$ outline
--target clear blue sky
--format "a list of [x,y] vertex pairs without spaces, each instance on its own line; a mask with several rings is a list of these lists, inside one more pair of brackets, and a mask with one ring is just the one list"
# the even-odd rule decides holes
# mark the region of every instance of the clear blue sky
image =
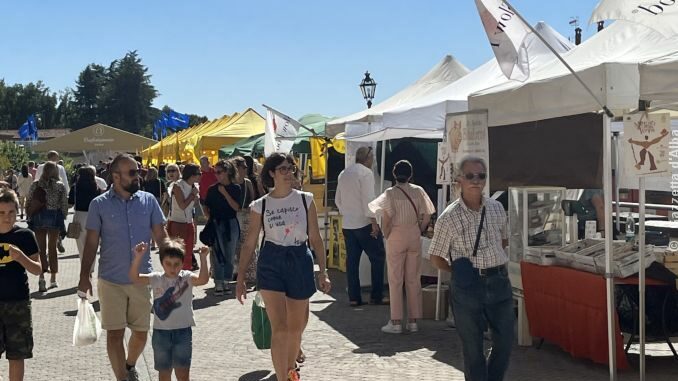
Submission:
[[[449,53],[472,70],[493,57],[473,0],[420,1],[386,0],[313,1],[309,0],[203,0],[199,1],[119,0],[109,2],[76,0],[3,0],[0,4],[0,37],[0,77],[10,84],[42,80],[53,92],[74,86],[78,74],[89,63],[108,64],[131,50],[137,50],[152,76],[152,83],[160,93],[154,106],[168,105],[178,111],[215,117],[252,107],[261,112],[263,102],[296,118],[307,113],[343,116],[365,108],[358,86],[366,69],[378,82],[375,103],[385,99],[417,79]],[[596,27],[585,24],[598,0],[513,0],[512,4],[532,23],[544,20],[565,36],[574,36],[573,28],[568,23],[571,16],[579,16],[585,38],[595,33]]]

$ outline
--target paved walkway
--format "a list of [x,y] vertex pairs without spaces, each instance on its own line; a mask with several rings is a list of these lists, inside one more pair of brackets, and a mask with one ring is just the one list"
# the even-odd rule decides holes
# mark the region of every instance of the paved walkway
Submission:
[[[447,328],[444,322],[421,321],[419,334],[384,335],[379,330],[388,318],[388,306],[366,306],[362,308],[349,308],[345,290],[345,278],[342,273],[330,272],[334,285],[331,295],[316,294],[312,299],[310,321],[303,340],[308,359],[301,372],[303,380],[463,380],[461,347],[455,331]],[[66,239],[67,252],[60,256],[59,287],[43,295],[33,292],[35,350],[33,359],[27,361],[26,381],[65,380],[114,380],[106,355],[104,339],[89,347],[72,347],[71,341],[76,305],[76,291],[79,263],[74,241]],[[257,350],[250,337],[250,301],[243,307],[231,297],[214,298],[211,284],[195,290],[194,305],[197,325],[194,329],[194,344],[192,380],[230,380],[246,381],[271,380],[270,352]],[[539,380],[609,380],[607,367],[576,358],[547,343],[539,350],[534,347],[515,347],[507,379],[520,381]],[[652,355],[647,362],[649,381],[678,380],[678,362],[671,357],[667,345],[650,345]],[[137,367],[145,380],[156,380],[150,340]],[[635,370],[620,372],[620,380],[637,380],[638,376]],[[0,363],[0,379],[7,376],[7,362],[3,359]],[[31,291],[37,290],[37,277],[30,276]],[[631,354],[632,367],[637,370],[638,356]]]

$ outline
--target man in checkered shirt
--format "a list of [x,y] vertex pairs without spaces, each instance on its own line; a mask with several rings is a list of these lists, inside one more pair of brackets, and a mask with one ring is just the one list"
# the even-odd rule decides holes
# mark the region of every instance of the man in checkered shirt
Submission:
[[[458,333],[462,342],[466,381],[501,381],[508,366],[514,338],[514,316],[511,285],[508,276],[507,267],[508,257],[504,249],[508,244],[507,217],[502,205],[498,202],[483,195],[487,174],[485,161],[479,158],[467,156],[460,163],[457,181],[461,187],[461,197],[446,208],[437,220],[429,252],[433,265],[442,270],[452,272],[451,301]],[[484,333],[488,325],[491,331],[492,349],[488,359],[484,356],[483,345]],[[466,257],[471,263],[463,275],[461,265],[451,266],[451,262]],[[477,255],[473,255],[483,207],[485,210],[485,217],[478,242]],[[454,266],[458,271],[455,275]]]

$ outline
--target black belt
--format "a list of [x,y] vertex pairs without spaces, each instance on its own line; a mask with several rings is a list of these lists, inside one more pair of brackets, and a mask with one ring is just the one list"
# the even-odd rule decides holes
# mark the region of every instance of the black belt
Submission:
[[497,266],[484,269],[480,269],[474,268],[478,273],[481,277],[486,277],[498,275],[506,275],[508,274],[507,267],[506,265],[499,265],[501,266]]

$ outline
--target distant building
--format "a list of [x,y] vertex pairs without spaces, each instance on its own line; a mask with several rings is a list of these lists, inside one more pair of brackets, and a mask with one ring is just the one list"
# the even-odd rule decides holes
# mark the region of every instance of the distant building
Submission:
[[[66,135],[72,130],[68,129],[39,129],[38,132],[38,141],[43,141],[48,140]],[[0,130],[0,141],[13,141],[20,144],[30,145],[31,143],[29,141],[21,140],[19,134],[19,130]]]

